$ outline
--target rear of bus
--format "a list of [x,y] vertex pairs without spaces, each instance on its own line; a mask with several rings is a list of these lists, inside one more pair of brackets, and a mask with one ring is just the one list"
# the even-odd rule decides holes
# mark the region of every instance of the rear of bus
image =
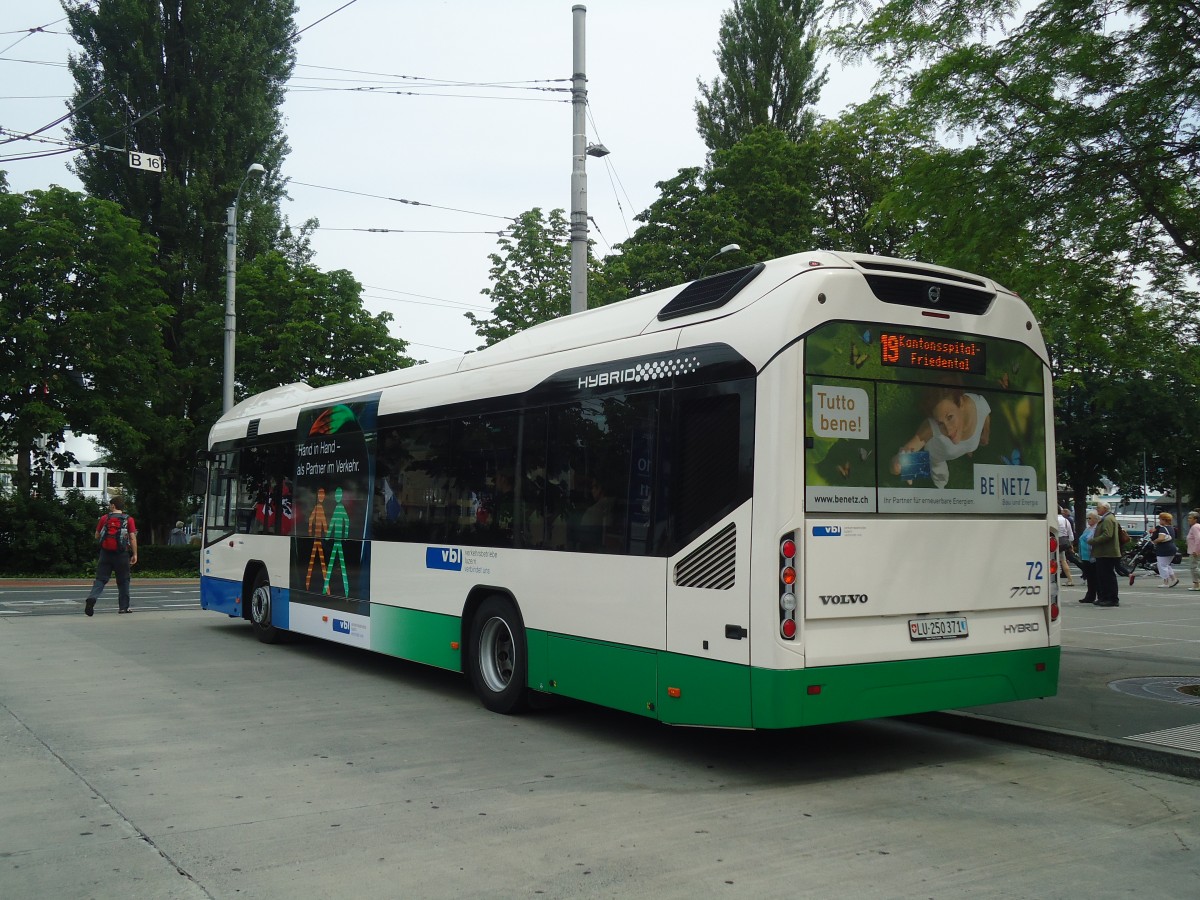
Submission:
[[772,591],[779,605],[756,623],[776,632],[773,642],[756,641],[753,671],[753,720],[756,727],[788,727],[1052,696],[1057,690],[1060,630],[1055,561],[1053,427],[1046,350],[1033,317],[1022,300],[989,281],[960,272],[876,258],[847,257],[850,267],[821,273],[819,302],[807,305],[790,377],[798,379],[803,426],[795,509],[784,509],[759,477],[786,463],[787,448],[777,449],[780,460],[767,460],[760,420],[755,495],[755,596],[760,602],[769,593],[760,580],[778,572]]

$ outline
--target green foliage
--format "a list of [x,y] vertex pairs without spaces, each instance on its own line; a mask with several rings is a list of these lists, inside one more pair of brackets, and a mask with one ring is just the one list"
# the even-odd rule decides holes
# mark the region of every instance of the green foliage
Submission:
[[1137,0],[1119,5],[1100,0],[1046,0],[1027,6],[1004,0],[886,0],[861,17],[859,0],[842,0],[833,7],[848,20],[832,39],[846,56],[869,55],[907,95],[909,112],[972,138],[992,162],[1019,176],[1022,194],[1078,234],[1084,234],[1104,248],[1116,236],[1131,263],[1161,272],[1167,259],[1200,273],[1200,5],[1169,0]]
[[[403,342],[389,336],[390,315],[370,316],[361,307],[361,287],[344,271],[324,273],[312,266],[306,231],[281,233],[278,203],[285,187],[282,164],[288,152],[280,109],[295,60],[294,0],[225,0],[144,2],[140,0],[103,0],[66,6],[71,30],[81,49],[70,65],[76,83],[70,136],[87,145],[74,167],[91,194],[116,201],[158,239],[157,278],[169,312],[161,332],[166,355],[151,378],[130,393],[142,406],[141,418],[112,417],[105,428],[82,429],[98,435],[114,467],[128,473],[144,516],[142,530],[163,537],[186,503],[195,451],[203,446],[211,422],[221,414],[227,223],[226,208],[236,201],[238,268],[238,397],[293,380],[323,384],[409,365]],[[157,176],[130,169],[112,143],[164,156],[165,170]],[[250,163],[263,164],[265,175],[248,176]]]
[[0,193],[0,319],[6,323],[0,347],[5,363],[0,379],[0,452],[17,455],[17,493],[30,494],[33,471],[66,461],[57,451],[67,430],[98,435],[103,441],[140,450],[144,431],[154,427],[145,400],[155,392],[157,379],[165,360],[161,335],[168,312],[155,281],[154,242],[113,203],[55,187],[20,195]]
[[77,576],[87,571],[89,565],[94,569],[98,551],[95,535],[96,522],[105,510],[99,502],[85,497],[77,491],[71,491],[61,500],[53,496],[28,497],[17,494],[0,495],[0,574],[8,576],[20,575]]
[[139,553],[138,564],[133,568],[142,576],[152,575],[179,577],[197,577],[199,573],[201,549],[199,545],[179,545],[145,544],[139,543]]
[[[481,292],[493,302],[493,314],[488,319],[468,312],[464,315],[484,341],[482,349],[533,325],[569,314],[571,305],[571,250],[569,240],[569,225],[562,209],[555,209],[545,216],[540,208],[534,208],[517,217],[508,234],[499,239],[499,251],[489,255],[491,286]],[[620,286],[614,287],[609,278],[597,268],[589,247],[588,307],[601,306],[620,298]]]
[[619,245],[620,255],[605,261],[611,278],[624,280],[629,294],[639,294],[685,282],[721,269],[706,269],[707,262],[722,246],[737,242],[743,253],[721,258],[724,267],[780,256],[810,248],[819,220],[813,186],[817,175],[814,157],[780,131],[769,126],[759,126],[727,150],[716,151],[709,167],[683,169],[671,180],[659,183],[660,198],[636,219],[644,223],[629,240]]
[[[302,381],[318,386],[412,366],[413,360],[405,355],[407,343],[389,335],[390,313],[373,316],[362,307],[361,286],[347,270],[322,272],[300,255],[272,250],[259,255],[238,272],[238,381],[247,396],[287,383]],[[213,309],[203,319],[215,327],[224,310]]]
[[[161,336],[168,356],[154,377],[134,392],[153,423],[135,421],[124,435],[96,432],[116,468],[128,473],[144,517],[143,528],[165,533],[189,487],[192,458],[220,410],[223,331],[206,322],[207,311],[224,307],[226,210],[243,186],[239,208],[245,226],[239,230],[239,250],[250,257],[271,244],[278,228],[277,203],[284,187],[280,166],[287,153],[280,108],[295,58],[293,0],[207,0],[201,4],[182,1],[104,0],[66,5],[71,32],[81,49],[69,64],[76,84],[70,137],[88,145],[73,166],[90,194],[119,203],[126,214],[142,222],[158,240],[158,281],[171,313]],[[107,149],[114,144],[164,156],[165,170],[157,176],[129,168],[124,154]],[[244,181],[249,163],[263,163],[268,176]]]
[[793,141],[801,140],[815,120],[811,107],[818,101],[827,73],[816,69],[819,40],[816,22],[821,6],[820,0],[734,0],[733,9],[723,15],[716,54],[721,75],[709,85],[697,82],[701,97],[695,104],[699,133],[711,151],[730,149],[759,126],[769,126],[787,135]]

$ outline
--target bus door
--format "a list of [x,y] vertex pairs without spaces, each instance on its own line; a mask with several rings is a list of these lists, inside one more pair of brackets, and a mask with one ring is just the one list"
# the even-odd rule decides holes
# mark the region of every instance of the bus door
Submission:
[[[674,392],[672,399],[670,506],[673,534],[679,537],[678,549],[666,559],[666,650],[660,669],[660,718],[665,721],[695,724],[717,724],[704,716],[718,716],[728,725],[732,710],[744,710],[749,724],[750,598],[749,562],[751,545],[754,409],[754,382],[750,379],[737,379]],[[681,696],[663,693],[675,688]]]
[[[749,726],[750,656],[750,583],[749,574],[751,503],[746,504],[667,562],[667,653],[660,658],[659,717],[663,722],[696,725],[716,724]],[[744,712],[746,721],[741,723],[729,721],[735,711]]]

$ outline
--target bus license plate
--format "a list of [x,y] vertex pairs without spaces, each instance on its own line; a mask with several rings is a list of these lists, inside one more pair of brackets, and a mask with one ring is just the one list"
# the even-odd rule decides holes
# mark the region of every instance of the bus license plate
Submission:
[[963,617],[945,618],[922,618],[909,620],[910,639],[914,641],[937,640],[965,638],[969,635],[967,618]]

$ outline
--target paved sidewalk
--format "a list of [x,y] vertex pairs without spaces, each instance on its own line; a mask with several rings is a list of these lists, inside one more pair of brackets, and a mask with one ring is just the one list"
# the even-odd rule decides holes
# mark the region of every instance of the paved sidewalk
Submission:
[[1110,760],[1200,779],[1200,592],[1190,592],[1186,570],[1177,588],[1156,588],[1159,580],[1151,574],[1139,574],[1131,588],[1125,578],[1120,581],[1120,607],[1111,610],[1077,602],[1085,593],[1079,577],[1075,587],[1063,586],[1060,596],[1063,620],[1063,652],[1058,696],[1051,698],[993,705],[923,718],[945,727],[995,735],[1033,745],[1094,758]]

